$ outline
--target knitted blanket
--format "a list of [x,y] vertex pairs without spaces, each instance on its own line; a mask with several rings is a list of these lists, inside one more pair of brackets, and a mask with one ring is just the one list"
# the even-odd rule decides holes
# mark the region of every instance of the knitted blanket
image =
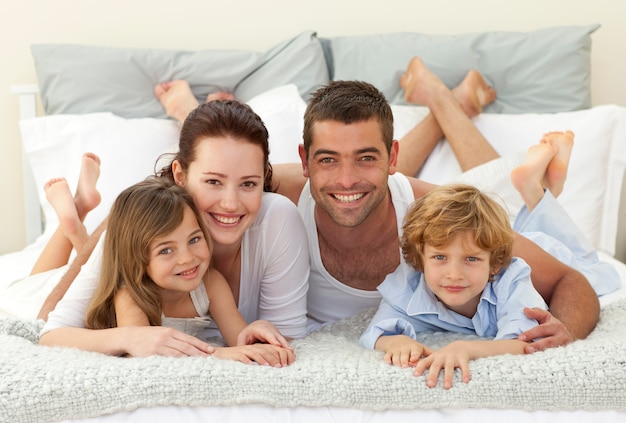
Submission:
[[[292,366],[279,369],[212,358],[170,358],[166,357],[122,358],[64,348],[50,348],[36,345],[42,322],[6,318],[0,319],[0,421],[19,423],[93,417],[143,407],[166,405],[202,406],[215,405],[264,404],[279,407],[305,406],[310,407],[332,406],[371,410],[453,408],[479,408],[534,410],[626,410],[626,299],[608,305],[603,308],[598,326],[588,338],[563,347],[524,356],[497,356],[470,362],[472,380],[467,384],[461,382],[457,371],[452,389],[426,388],[425,377],[413,377],[411,369],[397,368],[383,363],[380,353],[359,348],[357,339],[373,314],[371,310],[324,328],[294,343],[297,360]],[[458,334],[424,334],[421,341],[435,348],[459,338]]]

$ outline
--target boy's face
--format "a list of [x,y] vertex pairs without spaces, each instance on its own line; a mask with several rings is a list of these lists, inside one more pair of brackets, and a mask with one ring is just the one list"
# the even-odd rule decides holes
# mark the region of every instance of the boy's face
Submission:
[[477,309],[482,292],[489,280],[491,268],[490,263],[490,253],[479,248],[472,239],[472,234],[468,232],[454,237],[446,246],[438,248],[428,245],[424,245],[423,258],[424,277],[429,288],[446,307],[469,318],[473,317]]

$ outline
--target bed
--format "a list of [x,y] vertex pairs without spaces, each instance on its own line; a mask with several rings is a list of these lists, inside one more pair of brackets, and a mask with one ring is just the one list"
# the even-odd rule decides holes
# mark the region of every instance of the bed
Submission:
[[[623,214],[626,206],[621,205],[626,154],[626,108],[614,105],[591,106],[589,85],[591,37],[598,25],[547,28],[529,33],[490,32],[449,36],[406,33],[324,38],[312,31],[303,32],[264,52],[215,50],[177,51],[46,44],[32,46],[39,85],[14,88],[21,100],[21,120],[30,244],[24,250],[0,256],[0,421],[22,422],[55,421],[241,421],[249,419],[279,421],[383,421],[406,419],[460,422],[472,419],[551,422],[577,420],[625,421],[626,411],[626,287],[600,298],[602,307],[600,324],[588,338],[559,348],[527,356],[498,356],[471,362],[472,381],[465,385],[456,377],[453,389],[427,389],[424,378],[382,363],[380,354],[360,348],[356,341],[373,313],[371,309],[294,341],[298,361],[281,370],[214,359],[150,357],[126,359],[69,349],[36,346],[42,322],[34,318],[55,278],[25,278],[57,222],[40,188],[52,176],[65,176],[74,187],[83,151],[93,151],[103,159],[98,187],[104,200],[85,222],[91,230],[102,220],[118,191],[152,173],[161,153],[174,151],[180,125],[167,118],[151,91],[155,82],[172,79],[188,79],[199,101],[215,90],[228,90],[253,107],[269,128],[272,163],[296,161],[306,94],[330,79],[364,79],[378,86],[391,102],[395,120],[395,135],[398,139],[426,115],[427,109],[404,103],[397,81],[410,57],[417,55],[452,88],[472,68],[479,69],[498,92],[498,99],[473,121],[504,159],[521,154],[546,131],[572,129],[576,135],[568,179],[559,200],[606,261],[613,263],[625,282]],[[435,184],[454,180],[461,172],[446,141],[442,140],[418,176]],[[436,347],[457,338],[457,334],[424,334],[423,342]],[[506,183],[507,175],[494,175],[486,189],[497,190],[499,183]],[[40,97],[46,115],[36,116],[35,97]],[[478,172],[489,172],[489,162]],[[506,199],[513,212],[517,204]]]

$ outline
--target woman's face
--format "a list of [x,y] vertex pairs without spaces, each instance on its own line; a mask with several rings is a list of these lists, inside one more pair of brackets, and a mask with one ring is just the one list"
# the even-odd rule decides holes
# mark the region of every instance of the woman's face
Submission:
[[186,176],[179,170],[173,169],[176,182],[181,185],[192,195],[196,207],[203,218],[216,247],[223,246],[234,246],[240,243],[244,233],[253,223],[259,211],[263,192],[264,172],[264,160],[262,148],[243,139],[206,137],[197,142],[195,154],[196,160],[190,164]]

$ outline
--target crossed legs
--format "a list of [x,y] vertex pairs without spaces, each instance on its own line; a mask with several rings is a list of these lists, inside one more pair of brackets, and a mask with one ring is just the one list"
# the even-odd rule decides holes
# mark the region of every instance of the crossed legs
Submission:
[[405,99],[410,103],[423,105],[429,108],[430,114],[400,140],[400,153],[398,161],[398,171],[410,176],[415,176],[441,138],[446,136],[463,172],[498,157],[498,154],[470,120],[481,113],[483,107],[491,103],[496,97],[495,90],[486,83],[479,72],[472,69],[455,89],[449,90],[438,77],[427,68],[419,57],[414,57],[409,63],[400,83],[405,93]]
[[83,222],[88,213],[100,204],[101,197],[95,186],[100,173],[100,160],[98,156],[92,153],[85,153],[82,158],[81,168],[75,195],[71,194],[66,178],[53,178],[45,184],[44,189],[47,198],[59,218],[59,225],[44,248],[30,274],[35,274],[63,266],[68,263],[69,257],[73,249],[80,251],[89,237]]

